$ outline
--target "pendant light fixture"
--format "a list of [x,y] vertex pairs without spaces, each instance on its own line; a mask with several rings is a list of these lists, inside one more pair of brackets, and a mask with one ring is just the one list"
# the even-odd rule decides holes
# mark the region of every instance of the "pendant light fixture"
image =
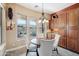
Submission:
[[42,15],[39,19],[39,23],[43,23],[48,22],[48,21],[45,16],[44,9],[44,4],[42,2]]

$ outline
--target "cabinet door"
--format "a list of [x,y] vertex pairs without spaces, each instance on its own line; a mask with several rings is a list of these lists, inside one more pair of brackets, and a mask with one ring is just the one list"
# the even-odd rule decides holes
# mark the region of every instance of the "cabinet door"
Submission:
[[78,26],[78,21],[77,16],[78,16],[76,12],[78,10],[73,10],[69,12],[68,13],[68,25],[69,27],[74,26]]
[[66,48],[66,43],[67,35],[65,34],[66,32],[65,31],[67,30],[63,29],[60,29],[60,32],[62,36],[61,37],[59,42],[59,46]]
[[59,17],[57,25],[59,29],[59,33],[61,34],[61,38],[59,44],[61,46],[65,48],[66,48],[66,42],[67,34],[66,33],[67,31],[66,26],[67,28],[66,24],[67,20],[66,19],[66,13],[61,13],[63,14],[59,14]]
[[76,11],[78,23],[78,29],[77,35],[78,37],[77,42],[76,45],[77,43],[76,48],[77,52],[79,52],[79,7]]
[[67,36],[68,34],[67,39],[67,48],[71,50],[76,51],[77,50],[76,45],[77,47],[78,34],[78,23],[76,10],[72,10],[74,11],[70,11],[68,14],[67,19],[68,19],[68,23],[67,23],[68,25]]
[[76,49],[78,53],[79,51],[79,27],[78,30],[78,37]]
[[77,38],[78,40],[77,35],[78,31],[76,27],[72,26],[74,27],[69,27],[67,39],[67,48],[71,50],[76,51],[76,49],[77,43],[76,45],[77,41]]

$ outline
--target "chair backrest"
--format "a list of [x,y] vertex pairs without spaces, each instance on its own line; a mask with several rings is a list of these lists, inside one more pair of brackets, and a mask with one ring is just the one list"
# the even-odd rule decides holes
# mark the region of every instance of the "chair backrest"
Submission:
[[53,47],[57,47],[59,42],[59,40],[61,36],[59,34],[55,34],[55,40],[53,46]]
[[54,40],[40,40],[40,50],[39,48],[40,55],[45,56],[51,56],[52,54],[52,52]]
[[52,46],[54,42],[54,40],[40,40],[40,45],[43,46]]

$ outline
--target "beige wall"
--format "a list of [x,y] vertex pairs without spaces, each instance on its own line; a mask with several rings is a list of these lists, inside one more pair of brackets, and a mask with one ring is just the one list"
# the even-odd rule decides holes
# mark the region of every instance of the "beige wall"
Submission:
[[[29,9],[28,9],[16,4],[7,4],[7,7],[12,7],[14,12],[12,13],[14,13],[13,20],[15,23],[15,28],[12,30],[8,30],[6,34],[7,35],[6,46],[7,49],[10,49],[22,46],[22,45],[26,45],[27,44],[25,40],[19,40],[18,42],[17,38],[18,40],[17,35],[17,31],[15,30],[17,30],[16,26],[16,22],[18,18],[16,14],[15,13],[21,14],[27,16],[28,19],[32,17],[36,18],[36,21],[38,21],[38,20],[41,15],[41,13],[33,11]],[[49,15],[47,14],[44,15],[49,19]],[[27,40],[29,38],[28,36]],[[24,39],[26,38],[21,38]],[[8,18],[7,19],[8,21]]]

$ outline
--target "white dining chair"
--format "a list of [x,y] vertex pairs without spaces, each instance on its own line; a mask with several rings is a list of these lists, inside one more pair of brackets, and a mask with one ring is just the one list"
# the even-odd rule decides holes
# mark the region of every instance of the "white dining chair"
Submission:
[[57,49],[60,37],[60,35],[55,33],[53,34],[55,34],[55,38],[50,40],[48,39],[42,39],[38,42],[40,42],[39,55],[44,56],[52,56],[53,53],[51,52],[56,51],[58,55],[58,49]]
[[40,42],[40,48],[38,49],[39,51],[39,55],[42,56],[52,56],[52,51],[53,47],[52,46],[54,42],[54,40],[49,40],[41,39]]
[[58,49],[57,49],[59,41],[59,40],[61,36],[60,34],[55,34],[55,36],[54,40],[55,40],[53,45],[54,49],[53,51],[56,51],[58,55]]

